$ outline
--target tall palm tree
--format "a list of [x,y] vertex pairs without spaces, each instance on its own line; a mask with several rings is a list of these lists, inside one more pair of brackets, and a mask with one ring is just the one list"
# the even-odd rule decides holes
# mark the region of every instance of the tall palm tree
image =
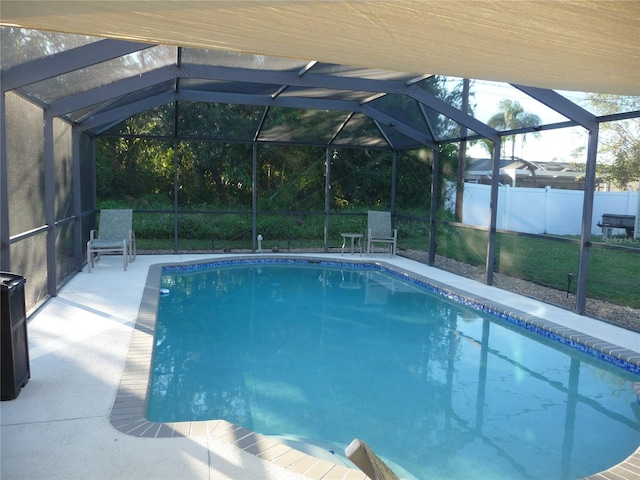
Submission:
[[[521,104],[516,101],[512,101],[508,99],[502,99],[499,104],[499,112],[495,114],[488,120],[487,124],[497,130],[509,130],[527,127],[537,126],[541,124],[541,120],[539,116],[525,111]],[[507,138],[512,142],[512,161],[515,157],[515,135],[512,135]],[[526,134],[522,133],[522,143],[524,147],[526,140]],[[540,138],[540,132],[533,132],[534,138]]]

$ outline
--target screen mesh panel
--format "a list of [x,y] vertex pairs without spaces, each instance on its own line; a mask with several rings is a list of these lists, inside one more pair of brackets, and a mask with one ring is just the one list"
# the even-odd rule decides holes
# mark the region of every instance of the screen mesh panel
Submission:
[[55,230],[56,234],[56,281],[57,285],[61,285],[68,277],[74,273],[75,269],[75,252],[74,243],[75,221],[58,226]]
[[73,167],[71,133],[71,127],[68,123],[56,120],[54,122],[54,158],[56,183],[55,200],[55,220],[59,221],[72,216],[74,214],[73,207]]
[[48,293],[47,284],[48,280],[46,254],[46,234],[42,233],[25,239],[11,245],[11,271],[26,278],[27,282],[25,286],[25,303],[27,311],[31,311],[47,298]]
[[8,178],[10,235],[16,235],[45,225],[44,202],[44,171],[43,150],[44,146],[42,110],[31,103],[12,93],[6,93],[6,115],[7,141]]

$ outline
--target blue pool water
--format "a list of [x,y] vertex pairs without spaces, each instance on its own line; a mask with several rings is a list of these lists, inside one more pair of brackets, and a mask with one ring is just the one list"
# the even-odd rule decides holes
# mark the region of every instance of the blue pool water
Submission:
[[631,385],[640,377],[487,314],[450,300],[396,274],[379,268],[306,264],[286,265],[276,264],[245,264],[163,273],[161,287],[170,290],[159,302],[147,418],[159,422],[224,419],[262,434],[292,437],[339,453],[358,436],[402,475],[436,479],[573,479],[595,473],[623,460],[640,445],[640,405]]

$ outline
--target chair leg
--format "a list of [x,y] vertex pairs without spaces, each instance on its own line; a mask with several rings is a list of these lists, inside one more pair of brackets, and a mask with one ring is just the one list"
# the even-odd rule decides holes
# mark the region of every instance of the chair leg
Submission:
[[132,236],[132,237],[128,243],[129,245],[128,253],[129,257],[128,262],[129,263],[133,262],[136,258],[137,251],[136,242],[135,236]]
[[91,250],[89,246],[87,246],[87,259],[88,273],[91,273],[92,265],[92,254]]

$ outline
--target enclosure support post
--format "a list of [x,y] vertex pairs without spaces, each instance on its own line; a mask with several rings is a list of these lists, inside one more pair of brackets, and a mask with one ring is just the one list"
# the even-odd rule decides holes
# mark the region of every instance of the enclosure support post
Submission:
[[395,228],[396,202],[396,191],[397,185],[396,187],[397,179],[397,150],[393,149],[392,168],[391,191],[391,208],[392,228]]
[[[466,166],[466,161],[467,141],[465,137],[467,136],[468,132],[467,128],[463,126],[461,129],[460,134],[463,139],[460,142],[458,162],[456,189],[455,214],[455,218],[456,222],[463,222],[464,181]],[[466,78],[463,80],[462,103],[462,111],[464,114],[468,114],[469,108],[469,102],[470,80]]]
[[47,281],[48,293],[52,297],[57,295],[56,240],[55,211],[55,172],[53,118],[49,116],[45,115],[43,128],[44,132],[44,196],[45,206],[44,210],[45,218],[45,222],[47,226],[46,241]]
[[[90,154],[89,166],[91,169],[89,176],[90,180],[90,185],[85,185],[85,189],[91,190],[90,191],[86,198],[90,199],[90,204],[88,207],[91,213],[90,218],[90,229],[98,229],[97,220],[97,179],[96,156],[96,142],[94,136],[90,136],[88,142],[88,150]],[[86,249],[82,250],[86,253]]]
[[325,162],[325,208],[324,217],[325,215],[324,224],[324,252],[328,254],[329,230],[329,221],[330,199],[330,177],[331,151],[331,147],[327,145],[326,149]]
[[428,264],[432,267],[435,263],[435,259],[437,244],[437,215],[438,205],[439,183],[440,159],[439,155],[440,151],[440,146],[432,149],[433,154],[431,188],[430,211],[429,218],[430,226],[429,241]]
[[257,168],[257,144],[258,143],[254,142],[252,147],[252,250],[255,254],[256,250],[257,226],[257,181],[258,177]]
[[593,208],[595,185],[598,140],[599,134],[599,124],[594,121],[594,125],[589,130],[587,157],[585,176],[584,194],[582,220],[581,244],[580,248],[576,296],[575,313],[582,315],[585,311],[586,307],[587,286],[591,241],[591,235]]
[[72,183],[73,201],[74,227],[74,254],[76,271],[81,272],[83,267],[83,253],[84,251],[82,243],[82,201],[81,160],[80,144],[81,134],[74,129],[72,129]]
[[[179,102],[176,100],[174,111],[174,129],[173,133],[174,141],[174,203],[174,254],[177,254],[179,246],[178,241],[179,237],[178,212],[178,195],[179,187],[178,168],[179,162],[178,151],[179,143],[178,139],[179,109]],[[179,47],[178,52],[178,64],[181,60],[181,50]]]
[[500,160],[501,138],[494,142],[492,156],[492,168],[490,202],[490,219],[488,243],[487,247],[486,270],[486,285],[492,285],[493,281],[495,258],[496,228],[497,222],[498,200],[498,192],[500,169]]
[[[173,160],[174,174],[174,203],[173,207],[174,227],[174,254],[178,254],[178,193],[179,189],[178,187],[179,183],[178,174],[178,141],[177,136],[174,140],[174,156]],[[177,110],[177,104],[176,107]]]
[[8,162],[6,140],[5,93],[0,91],[0,271],[11,271],[10,252],[9,205],[8,182]]

